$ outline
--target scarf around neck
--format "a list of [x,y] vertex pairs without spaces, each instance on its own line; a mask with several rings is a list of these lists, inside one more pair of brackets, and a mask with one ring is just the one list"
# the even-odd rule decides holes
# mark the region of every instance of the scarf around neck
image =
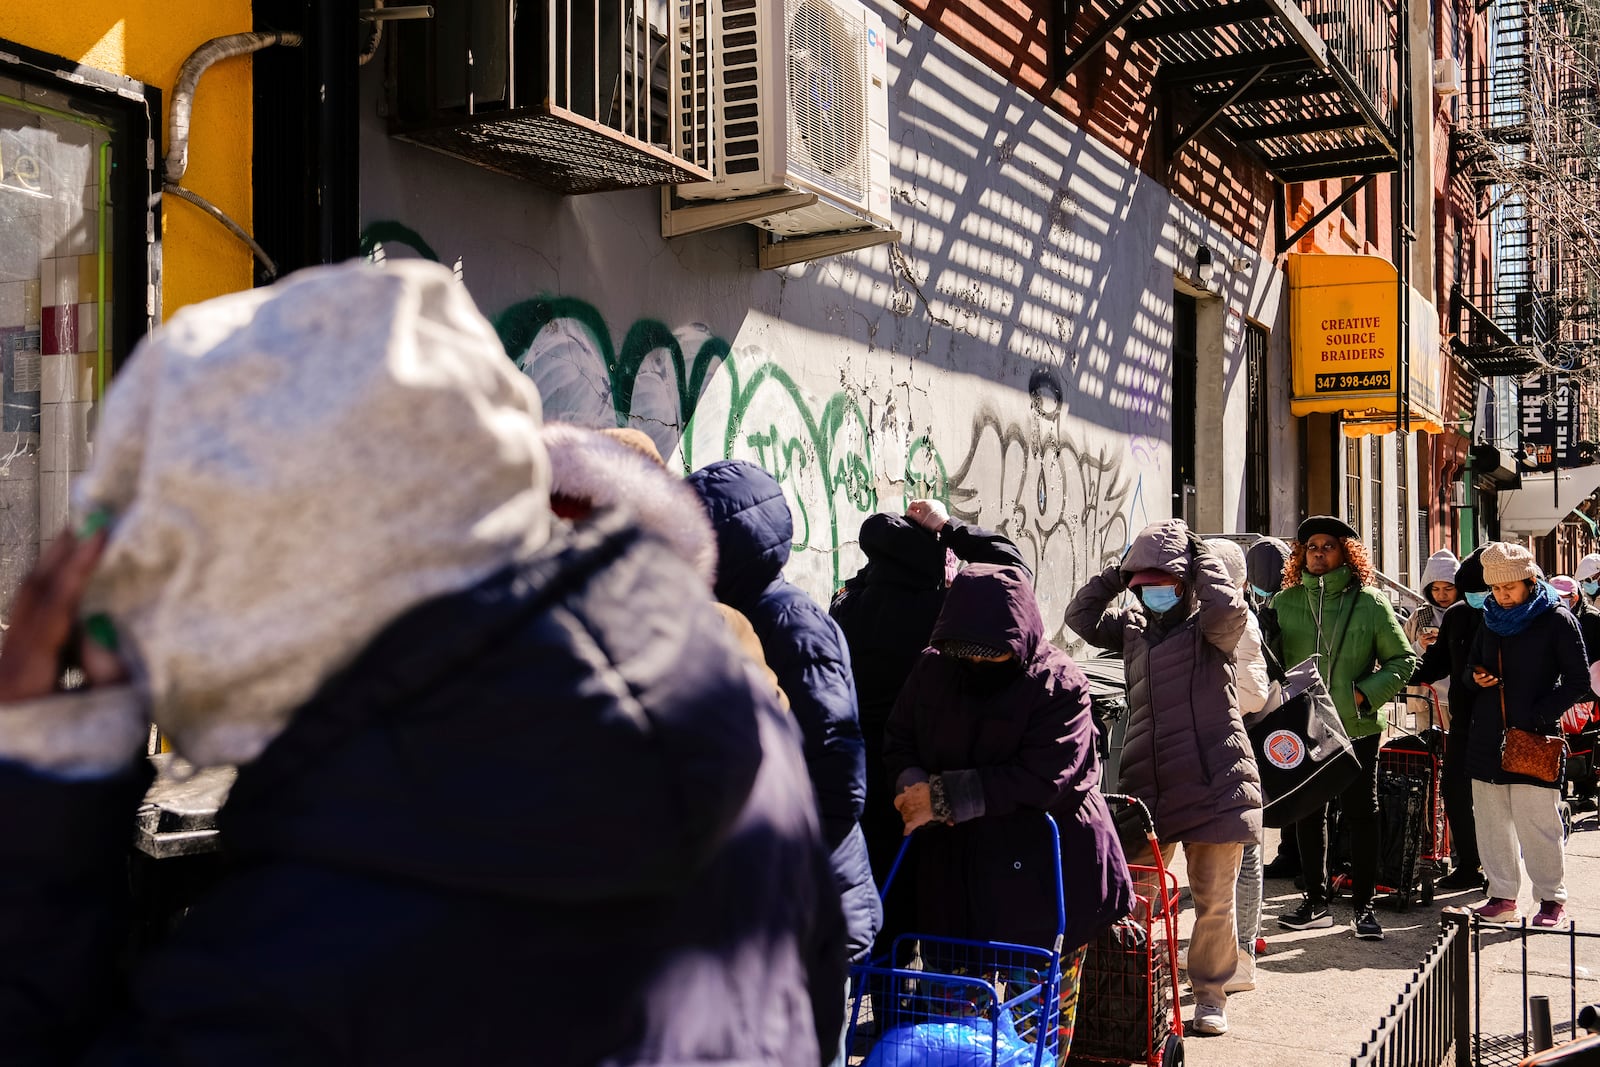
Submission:
[[1528,600],[1511,608],[1502,608],[1491,594],[1484,604],[1484,620],[1489,629],[1498,636],[1507,637],[1520,633],[1537,618],[1558,606],[1559,601],[1553,589],[1545,581],[1538,581]]

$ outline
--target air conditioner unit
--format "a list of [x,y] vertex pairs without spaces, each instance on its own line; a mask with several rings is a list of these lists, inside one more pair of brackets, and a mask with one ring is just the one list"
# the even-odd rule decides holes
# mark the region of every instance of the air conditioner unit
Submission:
[[1435,96],[1452,96],[1462,93],[1462,73],[1460,65],[1454,57],[1437,58],[1433,64],[1433,85]]
[[[724,201],[789,193],[782,201],[788,208],[747,220],[784,238],[890,226],[886,33],[882,19],[855,0],[711,0],[709,37],[715,72],[712,164],[713,180],[679,185],[673,190],[680,201]],[[679,128],[690,132],[704,118],[685,111]]]

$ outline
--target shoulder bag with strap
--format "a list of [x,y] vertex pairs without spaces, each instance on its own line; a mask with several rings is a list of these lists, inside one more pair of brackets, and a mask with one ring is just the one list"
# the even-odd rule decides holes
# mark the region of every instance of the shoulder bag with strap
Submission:
[[1497,648],[1498,686],[1502,713],[1503,735],[1501,750],[1501,766],[1503,771],[1554,785],[1562,779],[1567,751],[1564,738],[1547,736],[1518,728],[1509,727],[1506,716],[1503,670],[1503,652]]

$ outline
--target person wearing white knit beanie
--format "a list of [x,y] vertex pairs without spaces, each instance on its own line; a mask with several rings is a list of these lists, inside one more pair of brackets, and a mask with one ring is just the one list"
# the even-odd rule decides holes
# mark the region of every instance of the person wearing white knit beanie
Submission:
[[[1449,549],[1441,549],[1430,556],[1423,569],[1420,586],[1425,603],[1409,616],[1403,626],[1403,632],[1420,658],[1438,637],[1443,614],[1460,598],[1454,581],[1461,561]],[[1407,702],[1415,717],[1415,729],[1420,732],[1435,724],[1448,731],[1449,724],[1449,679],[1441,679],[1433,689],[1438,702],[1436,723],[1434,706],[1426,690],[1416,687],[1407,687]]]

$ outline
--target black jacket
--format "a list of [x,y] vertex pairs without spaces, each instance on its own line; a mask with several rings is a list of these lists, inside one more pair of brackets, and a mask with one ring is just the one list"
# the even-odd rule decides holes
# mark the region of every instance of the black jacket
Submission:
[[[1432,684],[1447,677],[1450,682],[1450,733],[1452,745],[1465,744],[1472,718],[1474,704],[1482,691],[1469,682],[1472,669],[1470,655],[1473,644],[1483,623],[1483,612],[1462,600],[1445,610],[1439,622],[1439,631],[1436,639],[1423,654],[1409,682],[1413,685]],[[1494,710],[1498,716],[1498,699]]]
[[[1506,774],[1499,764],[1503,724],[1549,736],[1560,734],[1560,717],[1589,691],[1588,662],[1577,620],[1563,607],[1554,607],[1532,620],[1520,633],[1502,638],[1485,625],[1479,630],[1469,654],[1468,683],[1474,690],[1473,721],[1468,750],[1468,772],[1473,779],[1500,784],[1549,784]],[[1471,666],[1480,666],[1502,680],[1496,689],[1480,689],[1471,680]]]
[[862,822],[878,878],[884,877],[901,843],[902,821],[892,805],[893,791],[883,763],[884,731],[899,692],[926,647],[946,597],[946,549],[963,562],[1018,566],[1031,576],[1016,546],[1002,535],[951,519],[937,535],[896,514],[878,513],[865,518],[858,541],[868,561],[834,596],[829,612],[842,629],[848,643],[860,709],[860,721],[867,754],[867,805]]
[[98,1037],[97,1063],[221,1064],[412,1064],[773,1063],[811,1067],[838,1042],[845,971],[842,924],[796,735],[734,650],[700,580],[661,544],[608,516],[472,588],[422,604],[393,621],[346,670],[328,680],[254,763],[243,767],[220,821],[232,868],[136,974],[126,1025],[105,1032],[124,990],[115,976],[117,892],[144,769],[108,781],[60,782],[0,764],[0,804],[19,818],[0,846],[0,1060],[29,1063],[74,1061]]

